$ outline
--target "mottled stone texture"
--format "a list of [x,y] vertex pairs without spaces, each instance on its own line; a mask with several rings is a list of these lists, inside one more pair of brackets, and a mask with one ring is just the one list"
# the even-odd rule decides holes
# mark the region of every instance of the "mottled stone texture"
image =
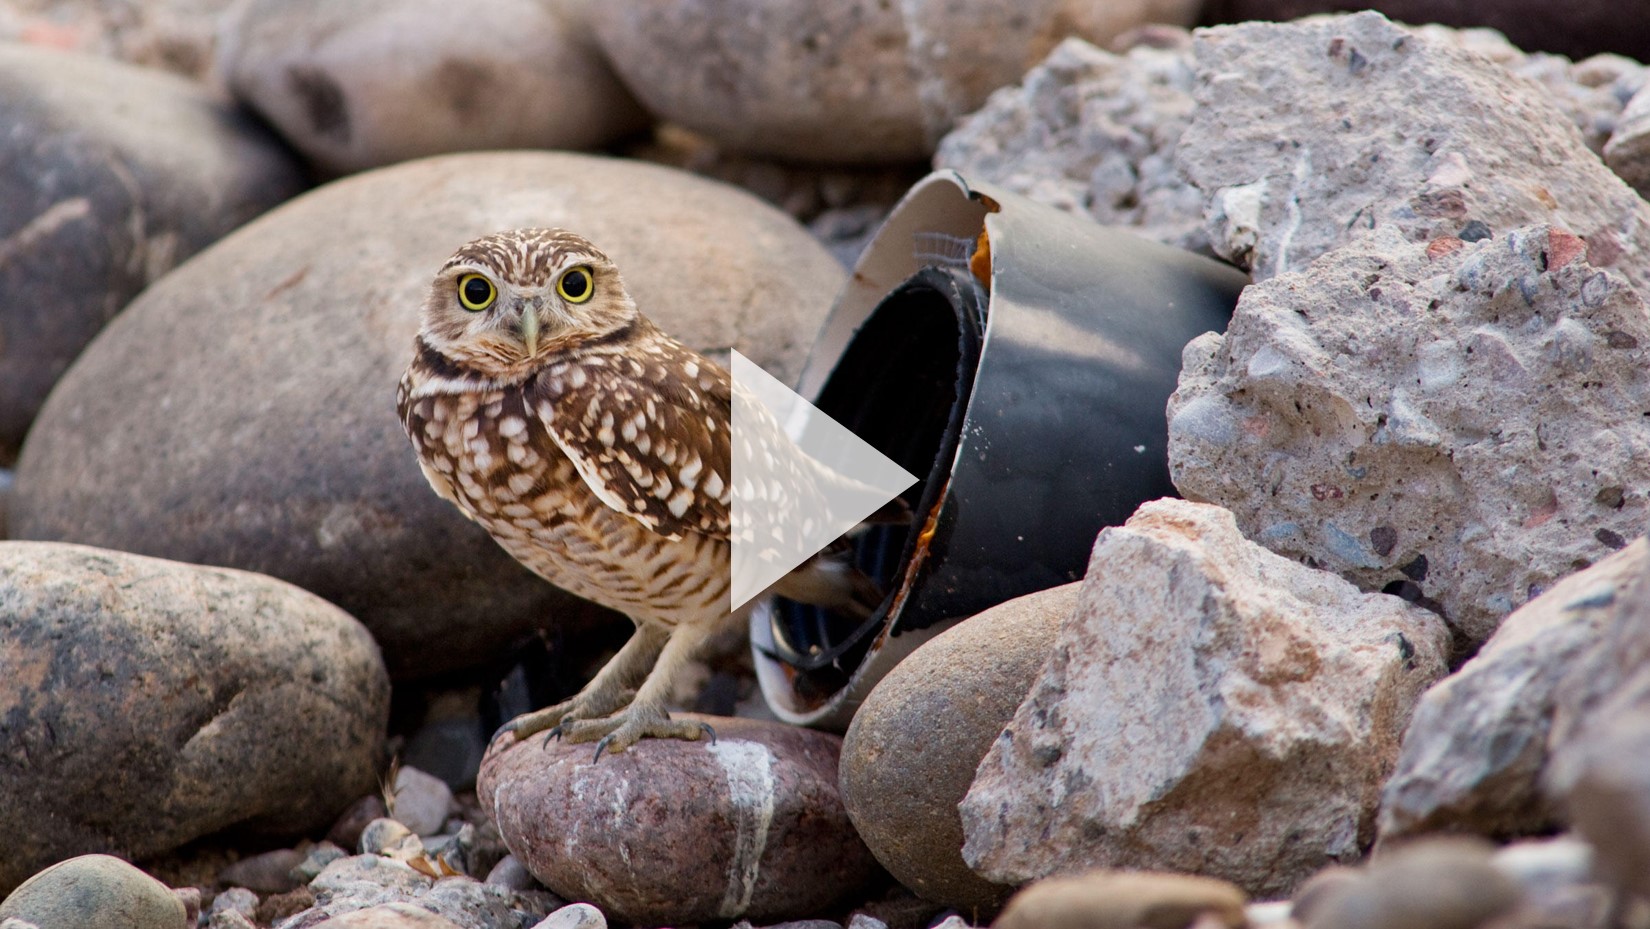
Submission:
[[[1221,78],[1199,68],[1190,32],[1169,26],[1158,26],[1135,33],[1133,46],[1113,54],[1077,38],[1067,39],[1014,86],[998,91],[940,142],[934,164],[1003,185],[1039,201],[1110,224],[1128,225],[1153,238],[1191,250],[1210,249],[1203,217],[1203,193],[1184,176],[1175,161],[1182,136],[1195,117],[1217,127],[1190,141],[1206,148],[1196,157],[1201,164],[1219,155],[1237,120],[1249,125],[1285,126],[1286,138],[1320,147],[1332,121],[1303,125],[1304,119],[1244,86],[1201,90],[1205,105],[1221,109],[1219,113],[1198,113],[1194,91]],[[1528,93],[1533,82],[1579,132],[1588,148],[1598,153],[1609,141],[1621,154],[1610,164],[1631,180],[1649,173],[1638,153],[1643,132],[1623,109],[1650,74],[1642,64],[1620,56],[1602,55],[1576,62],[1554,55],[1523,52],[1494,32],[1421,25],[1413,30],[1415,41],[1484,72],[1486,84],[1499,81]],[[1378,107],[1379,100],[1310,100],[1313,85],[1281,87],[1282,92],[1301,95],[1320,110]],[[1226,36],[1245,50],[1221,61],[1249,82],[1253,76],[1244,54],[1258,42]],[[1277,154],[1246,149],[1242,160],[1274,167]],[[1268,68],[1300,68],[1272,48]],[[1417,102],[1433,105],[1431,98],[1404,102],[1404,116],[1381,115],[1382,120],[1402,119]],[[1320,207],[1313,194],[1300,198],[1305,215]],[[1400,184],[1391,191],[1396,203],[1408,198],[1412,191]],[[1301,36],[1299,26],[1275,27],[1283,36]],[[1317,167],[1333,172],[1336,154]],[[1542,126],[1542,134],[1562,133],[1562,128]],[[1302,40],[1301,58],[1309,57],[1311,48]],[[1272,177],[1281,186],[1289,178]]]
[[1437,616],[1391,596],[1361,593],[1333,575],[1274,555],[1240,537],[1230,513],[1205,505],[1167,499],[1144,505],[1125,525],[1099,534],[1075,615],[1062,628],[1044,672],[984,761],[960,810],[967,839],[963,857],[985,877],[1008,884],[1094,866],[1188,872],[1227,879],[1255,896],[1277,896],[1332,861],[1356,859],[1373,839],[1376,801],[1418,694],[1443,673],[1447,631]]
[[1568,742],[1623,683],[1625,655],[1643,655],[1643,648],[1626,650],[1617,644],[1644,624],[1636,621],[1638,591],[1650,594],[1650,550],[1642,539],[1586,570],[1565,578],[1540,597],[1511,614],[1472,660],[1428,691],[1418,705],[1395,770],[1384,791],[1379,825],[1383,839],[1439,830],[1470,832],[1500,837],[1547,832],[1559,823],[1562,792],[1541,789],[1556,748]]
[[1258,280],[1301,268],[1326,251],[1360,238],[1373,228],[1393,227],[1407,240],[1425,242],[1441,236],[1475,238],[1532,223],[1554,223],[1588,240],[1596,267],[1615,269],[1639,286],[1650,282],[1650,207],[1597,159],[1574,126],[1537,85],[1453,44],[1413,34],[1373,12],[1284,24],[1248,24],[1203,30],[1194,44],[1197,63],[1196,112],[1176,151],[1180,166],[1205,195],[1209,236],[1215,251],[1252,270]]
[[1580,0],[1559,4],[1538,0],[1208,0],[1203,11],[1203,22],[1234,22],[1246,20],[1290,20],[1314,14],[1376,8],[1394,19],[1417,23],[1436,22],[1458,27],[1482,27],[1503,32],[1522,48],[1537,49],[1580,58],[1599,52],[1615,52],[1642,60],[1650,58],[1650,26],[1638,8],[1611,0]]
[[477,793],[511,851],[547,887],[565,899],[590,901],[617,919],[643,925],[669,925],[741,918],[769,922],[803,917],[857,897],[879,870],[845,814],[836,784],[840,737],[768,721],[678,714],[714,724],[717,741],[645,740],[622,753],[593,760],[594,746],[534,739],[491,753],[482,766]]
[[81,855],[52,865],[27,880],[0,903],[0,922],[19,920],[42,929],[193,929],[184,905],[166,885],[125,861],[107,854]]
[[0,464],[14,457],[30,424],[54,383],[92,338],[144,287],[234,228],[303,189],[298,165],[272,135],[219,97],[182,78],[98,58],[11,45],[0,47],[0,203]]
[[1202,194],[1182,177],[1175,163],[1175,149],[1193,114],[1194,71],[1189,33],[1159,31],[1172,40],[1167,48],[1141,44],[1120,55],[1104,51],[1079,39],[1067,39],[1013,87],[999,91],[941,141],[934,160],[937,168],[953,168],[969,178],[990,180],[1036,200],[1112,225],[1125,225],[1161,242],[1196,251],[1210,250],[1202,216]]
[[14,537],[81,542],[193,562],[245,568],[289,580],[342,606],[371,628],[398,680],[474,666],[538,626],[570,623],[590,609],[529,573],[429,487],[394,412],[395,385],[410,358],[421,305],[436,271],[455,248],[480,235],[518,226],[562,225],[584,234],[615,259],[643,312],[683,342],[724,361],[734,346],[780,378],[793,377],[844,276],[840,265],[792,219],[743,192],[681,172],[644,164],[563,153],[488,153],[435,157],[337,181],[252,223],[150,288],[83,356],[59,386],[21,457],[9,522]]
[[7,837],[7,854],[0,857],[0,887],[11,887],[36,868],[74,853],[103,850],[133,857],[154,855],[227,828],[286,836],[324,827],[353,799],[373,789],[382,763],[390,688],[377,647],[361,624],[317,597],[270,578],[70,545],[0,542],[0,715],[0,829]]
[[1389,590],[1427,603],[1447,618],[1465,649],[1483,642],[1506,614],[1563,576],[1618,549],[1650,524],[1650,432],[1643,424],[1650,407],[1650,312],[1625,280],[1590,263],[1592,246],[1554,226],[1512,229],[1470,244],[1448,236],[1425,243],[1406,241],[1391,227],[1323,257],[1304,269],[1246,288],[1225,336],[1207,335],[1188,344],[1178,389],[1168,403],[1171,474],[1183,495],[1231,508],[1246,535],[1275,551],[1333,570],[1367,590]]

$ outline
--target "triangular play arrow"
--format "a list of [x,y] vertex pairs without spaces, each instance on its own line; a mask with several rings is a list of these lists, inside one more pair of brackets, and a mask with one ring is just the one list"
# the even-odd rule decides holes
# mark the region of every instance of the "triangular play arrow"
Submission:
[[914,484],[918,479],[737,351],[733,351],[731,370],[733,381],[731,439],[732,607],[736,610]]

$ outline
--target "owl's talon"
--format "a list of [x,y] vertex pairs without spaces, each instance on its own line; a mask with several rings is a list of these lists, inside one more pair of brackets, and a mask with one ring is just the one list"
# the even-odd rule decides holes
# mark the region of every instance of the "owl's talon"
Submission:
[[513,734],[512,722],[507,722],[496,729],[487,742],[489,748],[499,741],[500,737],[508,733]]
[[700,721],[699,725],[705,734],[708,735],[710,745],[714,746],[717,740],[717,736],[714,728],[710,724]]

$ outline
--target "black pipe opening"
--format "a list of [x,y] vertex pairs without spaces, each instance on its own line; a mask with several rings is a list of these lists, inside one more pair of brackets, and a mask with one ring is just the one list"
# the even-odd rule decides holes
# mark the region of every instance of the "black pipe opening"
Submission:
[[921,568],[917,538],[944,495],[980,353],[987,295],[967,271],[927,267],[886,296],[852,338],[814,404],[903,468],[924,478],[901,495],[914,513],[910,525],[862,527],[852,540],[853,563],[885,591],[881,606],[865,620],[778,597],[772,615],[774,651],[768,655],[794,670],[794,693],[805,703],[821,702],[843,689],[894,616],[895,592]]

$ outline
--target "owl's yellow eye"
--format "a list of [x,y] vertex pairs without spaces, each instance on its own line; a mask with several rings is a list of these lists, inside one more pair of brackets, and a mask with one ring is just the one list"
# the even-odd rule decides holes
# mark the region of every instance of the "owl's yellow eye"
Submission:
[[590,299],[594,290],[592,272],[587,266],[578,266],[565,271],[557,282],[557,292],[570,303],[582,303]]
[[468,310],[478,312],[484,310],[494,302],[497,296],[496,286],[482,274],[471,273],[461,277],[458,283],[458,293],[461,304]]

